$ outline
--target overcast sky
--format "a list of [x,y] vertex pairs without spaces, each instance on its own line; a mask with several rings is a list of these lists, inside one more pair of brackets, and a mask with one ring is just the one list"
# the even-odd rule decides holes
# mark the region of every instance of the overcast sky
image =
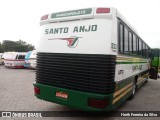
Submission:
[[39,20],[40,22],[40,17],[46,14],[51,13],[63,11],[83,8],[98,7],[114,7],[118,9],[121,13],[138,32],[140,36],[149,46],[153,48],[153,47],[160,48],[160,0],[1,0],[0,3],[0,43],[4,40],[12,40],[16,41],[20,39],[25,41],[36,46],[36,48],[39,40],[40,32]]

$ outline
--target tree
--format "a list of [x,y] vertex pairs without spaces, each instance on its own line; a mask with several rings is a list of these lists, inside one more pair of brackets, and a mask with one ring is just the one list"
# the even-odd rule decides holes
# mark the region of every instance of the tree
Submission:
[[21,40],[17,41],[4,40],[2,43],[1,45],[0,43],[0,51],[2,48],[3,53],[5,51],[6,52],[10,51],[21,52],[26,52],[34,50],[35,48],[32,44],[28,44],[24,41]]
[[3,45],[2,45],[0,41],[0,53],[3,53],[4,51]]

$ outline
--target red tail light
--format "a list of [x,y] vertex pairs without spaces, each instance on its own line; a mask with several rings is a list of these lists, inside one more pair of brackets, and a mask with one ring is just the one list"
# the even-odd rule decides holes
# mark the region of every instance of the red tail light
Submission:
[[96,12],[97,14],[106,13],[110,13],[110,8],[97,8]]
[[88,106],[91,107],[98,108],[103,109],[101,108],[106,108],[109,103],[108,99],[89,99],[88,102]]
[[36,87],[37,86],[34,86],[34,90],[35,94],[40,94],[40,88]]
[[43,16],[42,15],[41,20],[45,20],[48,19],[48,14]]

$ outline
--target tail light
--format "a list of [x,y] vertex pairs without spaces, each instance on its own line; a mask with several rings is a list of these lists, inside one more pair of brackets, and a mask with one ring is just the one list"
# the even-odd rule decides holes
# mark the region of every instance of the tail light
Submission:
[[110,8],[97,8],[96,12],[97,14],[106,13],[110,13]]
[[40,94],[40,88],[35,86],[34,85],[34,90],[35,94]]
[[48,19],[48,14],[43,16],[42,15],[41,20],[45,20]]
[[103,109],[101,108],[106,108],[109,103],[109,100],[107,99],[88,99],[88,106],[91,107],[98,108]]

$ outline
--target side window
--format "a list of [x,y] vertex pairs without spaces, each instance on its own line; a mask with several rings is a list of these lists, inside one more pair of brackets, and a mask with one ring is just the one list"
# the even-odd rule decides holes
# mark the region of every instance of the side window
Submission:
[[119,52],[122,53],[124,52],[124,48],[123,50],[124,46],[123,43],[124,45],[124,40],[123,42],[124,38],[123,40],[124,36],[123,34],[124,32],[123,33],[124,28],[123,24],[120,23],[119,30]]
[[18,59],[18,55],[17,54],[16,59]]
[[148,49],[148,56],[151,60],[152,57],[151,54],[151,50],[149,46]]
[[143,56],[146,57],[146,45],[143,41]]
[[25,56],[23,55],[19,55],[18,59],[25,59]]
[[132,32],[129,32],[129,51],[131,55],[132,53],[132,49],[133,51],[132,46]]
[[133,54],[137,54],[137,40],[135,34],[133,34]]
[[128,31],[127,27],[124,27],[124,53],[127,54],[129,53],[128,47],[129,49],[128,44],[129,46],[128,41]]
[[147,54],[146,56],[148,59],[149,53],[149,47],[146,45],[147,48],[146,49]]
[[142,55],[142,42],[140,38],[139,41],[139,55]]
[[145,43],[144,43],[142,39],[137,36],[127,25],[124,24],[126,23],[122,23],[124,22],[120,20],[118,24],[118,39],[119,37],[118,41],[118,45],[119,53],[125,54],[128,55],[138,55],[148,58],[150,55],[150,50],[149,46]]
[[139,38],[137,36],[136,42],[137,40],[137,46],[136,44],[137,48],[137,55],[139,55]]
[[148,56],[149,53],[148,48],[149,48],[146,44],[146,58],[148,58],[149,54]]
[[147,57],[147,45],[145,43],[145,50],[144,48],[145,57]]

